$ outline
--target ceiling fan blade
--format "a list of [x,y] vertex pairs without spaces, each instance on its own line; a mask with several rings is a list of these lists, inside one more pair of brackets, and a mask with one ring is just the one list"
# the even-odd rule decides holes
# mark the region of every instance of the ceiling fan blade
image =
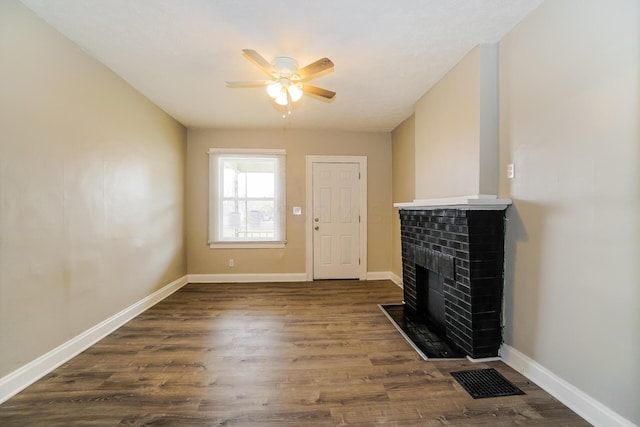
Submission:
[[335,97],[336,93],[332,91],[324,89],[314,86],[306,84],[302,84],[302,91],[308,94],[314,95],[331,100]]
[[313,63],[306,66],[296,71],[296,74],[300,76],[300,81],[304,81],[309,80],[323,74],[333,71],[334,66],[333,62],[329,59],[325,57],[318,60]]
[[274,70],[272,65],[263,57],[258,53],[254,50],[250,49],[242,49],[243,53],[246,58],[268,75],[273,76],[273,72]]
[[273,81],[267,80],[258,80],[256,81],[227,81],[226,84],[227,87],[258,87],[267,85],[273,83]]

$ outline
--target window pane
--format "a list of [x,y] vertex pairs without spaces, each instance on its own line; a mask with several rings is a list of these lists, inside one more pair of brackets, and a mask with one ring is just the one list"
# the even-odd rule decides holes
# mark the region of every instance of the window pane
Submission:
[[268,238],[271,239],[275,237],[275,224],[273,216],[275,208],[275,204],[273,200],[268,201],[247,201],[247,237],[255,238],[257,240]]
[[274,197],[275,193],[275,173],[261,172],[259,173],[251,173],[247,174],[247,197],[256,198]]
[[223,173],[222,177],[223,183],[223,193],[224,197],[235,197],[235,181],[237,174],[235,170],[232,165],[225,161],[223,161]]
[[242,213],[246,210],[244,201],[237,204],[238,206],[237,210],[235,201],[223,201],[222,226],[222,238],[226,239],[235,238],[241,235],[245,227],[246,220],[246,216]]
[[237,182],[238,190],[238,197],[242,197],[242,198],[246,197],[247,193],[247,180],[246,173],[239,173],[238,176],[238,184]]

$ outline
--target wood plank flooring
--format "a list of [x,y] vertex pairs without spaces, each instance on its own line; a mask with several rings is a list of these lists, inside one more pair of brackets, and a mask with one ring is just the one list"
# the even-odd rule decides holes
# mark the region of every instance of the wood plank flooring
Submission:
[[[0,406],[0,426],[394,426],[584,426],[589,424],[522,376],[501,362],[473,364],[465,360],[443,361],[423,361],[391,324],[376,304],[401,302],[402,290],[389,281],[324,281],[316,282],[269,284],[189,284]],[[450,375],[450,371],[495,367],[527,395],[473,400]]]

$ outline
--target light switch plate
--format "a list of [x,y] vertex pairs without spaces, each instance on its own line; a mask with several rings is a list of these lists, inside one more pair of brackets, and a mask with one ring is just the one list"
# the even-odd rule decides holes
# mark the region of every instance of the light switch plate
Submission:
[[301,215],[302,213],[302,209],[303,208],[295,206],[297,207],[293,207],[293,215]]

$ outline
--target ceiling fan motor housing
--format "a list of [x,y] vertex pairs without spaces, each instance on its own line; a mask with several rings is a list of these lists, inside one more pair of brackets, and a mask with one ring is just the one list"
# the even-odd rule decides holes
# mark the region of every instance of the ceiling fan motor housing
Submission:
[[295,79],[296,77],[295,72],[298,68],[298,64],[296,60],[292,58],[279,56],[274,58],[271,64],[273,67],[274,71],[273,73],[276,78],[281,77],[285,77],[291,79]]

